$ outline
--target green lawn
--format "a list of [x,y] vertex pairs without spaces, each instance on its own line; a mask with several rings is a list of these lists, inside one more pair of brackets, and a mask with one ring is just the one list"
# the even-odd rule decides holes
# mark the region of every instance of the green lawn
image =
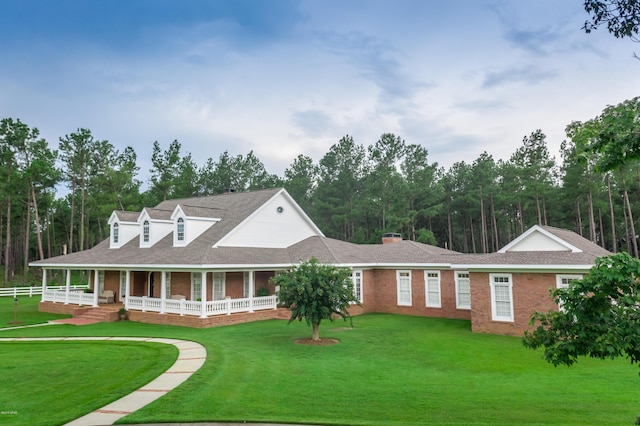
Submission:
[[[171,337],[198,341],[208,349],[208,361],[190,380],[164,397],[122,420],[127,423],[228,421],[380,425],[455,424],[632,424],[640,410],[640,381],[637,368],[625,360],[607,361],[584,359],[570,368],[549,366],[542,358],[542,353],[524,349],[519,338],[470,333],[470,322],[378,314],[371,314],[354,318],[355,329],[344,328],[344,322],[322,323],[320,336],[341,339],[338,345],[319,347],[300,346],[292,342],[295,338],[310,337],[311,331],[303,322],[290,324],[277,320],[201,330],[127,322],[81,326],[51,326],[1,332],[0,337],[19,336],[99,335]],[[34,384],[30,398],[38,400],[55,390]],[[10,372],[0,363],[0,375],[26,374],[27,366],[23,363]],[[99,351],[110,352],[106,344],[98,347],[94,360],[100,358]],[[119,365],[112,368],[115,376],[123,367]],[[18,344],[2,344],[13,349]],[[86,399],[95,397],[87,392]]]
[[[71,317],[70,315],[50,314],[51,313],[38,312],[38,304],[42,298],[39,294],[32,297],[24,296],[19,296],[17,305],[15,305],[13,297],[0,297],[0,328],[21,326],[33,324],[44,323],[50,320],[65,318]],[[21,324],[11,324],[15,319]]]

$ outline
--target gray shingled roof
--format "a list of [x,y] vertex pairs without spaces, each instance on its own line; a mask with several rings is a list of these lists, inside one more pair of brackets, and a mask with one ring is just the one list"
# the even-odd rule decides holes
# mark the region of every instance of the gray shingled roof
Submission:
[[540,226],[545,230],[559,238],[589,254],[598,257],[610,255],[612,253],[607,250],[572,231],[548,226]]
[[120,211],[115,211],[115,213],[119,220],[125,222],[137,222],[137,220],[140,214],[140,212]]
[[[164,201],[154,208],[147,210],[153,218],[166,218],[179,204],[187,215],[198,217],[216,217],[222,219],[185,247],[174,247],[171,233],[151,247],[139,248],[139,239],[135,238],[118,249],[109,249],[109,239],[102,242],[90,250],[33,262],[34,267],[38,265],[82,268],[103,267],[116,269],[122,265],[132,266],[161,267],[167,265],[186,268],[215,267],[226,268],[245,265],[271,267],[292,265],[314,257],[324,263],[378,267],[398,265],[450,265],[454,268],[471,266],[493,268],[498,264],[505,268],[530,265],[531,269],[550,267],[593,265],[596,258],[611,253],[573,232],[551,227],[542,227],[548,232],[581,249],[583,253],[559,252],[516,252],[481,254],[464,254],[407,240],[386,244],[355,244],[319,236],[310,237],[285,249],[246,247],[220,247],[214,248],[214,244],[280,191],[278,188],[272,189],[206,197],[190,198]],[[127,212],[116,212],[121,220],[136,220],[139,213]]]

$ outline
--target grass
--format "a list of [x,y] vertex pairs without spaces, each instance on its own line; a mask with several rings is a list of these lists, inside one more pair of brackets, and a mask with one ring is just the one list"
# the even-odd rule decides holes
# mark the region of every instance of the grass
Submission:
[[0,425],[49,425],[64,424],[111,402],[151,381],[174,362],[179,352],[171,345],[125,342],[21,342],[0,345],[1,372],[5,383],[4,392],[0,392]]
[[[11,327],[45,323],[51,320],[71,317],[69,315],[53,314],[38,311],[38,305],[41,299],[41,295],[36,295],[32,297],[24,296],[18,296],[18,304],[15,306],[13,297],[0,297],[0,328]],[[11,324],[14,320],[14,315],[19,324]]]
[[[470,333],[469,322],[382,314],[370,314],[354,318],[354,329],[344,328],[345,323],[323,323],[320,329],[321,336],[338,338],[341,343],[331,346],[301,346],[292,342],[296,338],[310,336],[311,330],[304,324],[275,320],[209,329],[194,329],[127,322],[81,326],[53,326],[5,331],[0,336],[21,335],[27,336],[100,335],[170,337],[197,341],[207,347],[208,359],[204,366],[182,385],[157,401],[121,420],[127,423],[197,422],[230,421],[367,425],[472,424],[528,424],[551,425],[586,424],[632,424],[640,410],[640,381],[637,368],[625,360],[607,361],[584,359],[570,368],[549,366],[540,353],[524,349],[519,338]],[[110,351],[102,345],[93,356],[93,364],[103,364],[100,348],[107,356]],[[54,389],[41,389],[33,385],[34,400],[40,400],[40,392],[51,393]],[[11,374],[0,364],[1,378]],[[114,376],[122,369],[121,365],[112,367]],[[22,365],[16,373],[20,375],[27,366]]]

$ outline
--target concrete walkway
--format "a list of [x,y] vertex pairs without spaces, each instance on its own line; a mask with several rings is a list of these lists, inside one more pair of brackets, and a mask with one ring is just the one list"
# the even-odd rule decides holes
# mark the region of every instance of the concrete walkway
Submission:
[[185,381],[204,364],[207,355],[205,347],[195,342],[175,339],[161,338],[111,337],[81,337],[23,338],[18,337],[14,338],[0,338],[0,342],[43,341],[61,340],[66,341],[133,341],[168,344],[174,345],[180,351],[177,360],[170,368],[148,384],[128,395],[69,423],[67,425],[78,426],[111,425],[121,418],[143,407],[159,398],[178,386]]

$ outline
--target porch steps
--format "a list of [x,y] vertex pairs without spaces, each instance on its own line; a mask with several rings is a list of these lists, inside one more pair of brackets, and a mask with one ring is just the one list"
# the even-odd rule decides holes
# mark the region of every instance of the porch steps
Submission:
[[90,321],[95,323],[100,322],[116,322],[119,318],[118,312],[111,310],[104,309],[98,308],[91,308],[89,309],[84,309],[79,312],[74,312],[74,318],[80,319],[84,321]]

